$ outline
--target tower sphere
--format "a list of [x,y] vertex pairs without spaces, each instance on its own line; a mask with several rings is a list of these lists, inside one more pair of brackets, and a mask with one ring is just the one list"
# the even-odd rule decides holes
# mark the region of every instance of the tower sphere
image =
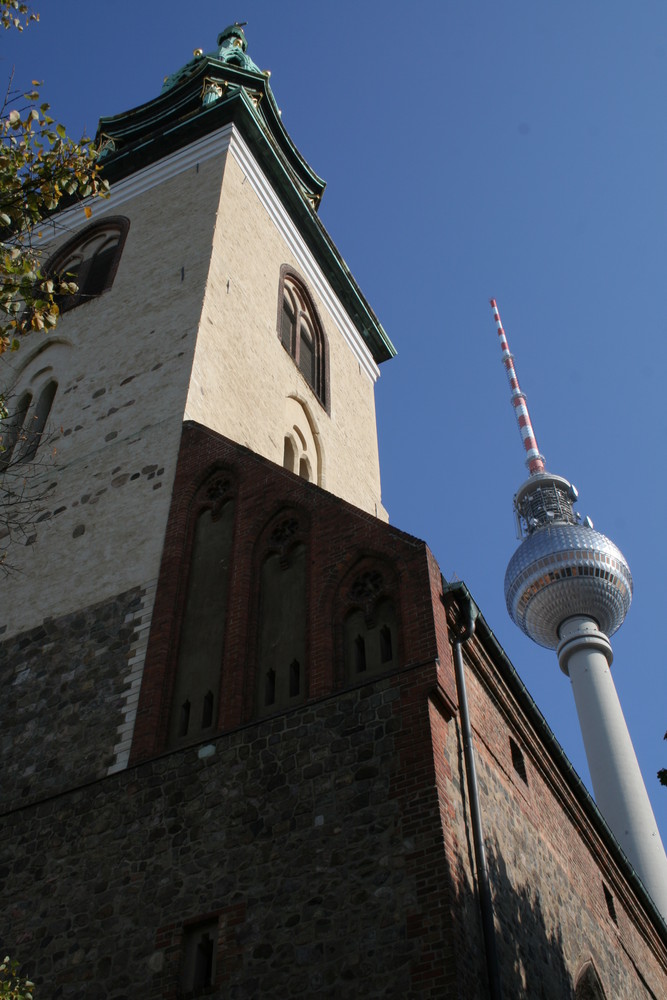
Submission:
[[610,636],[620,627],[630,606],[633,586],[630,569],[622,553],[610,539],[585,524],[555,523],[539,525],[527,536],[511,558],[505,576],[505,600],[511,618],[529,637],[542,646],[556,649],[560,641],[558,629],[565,620],[573,616],[588,616],[596,621],[601,631]]

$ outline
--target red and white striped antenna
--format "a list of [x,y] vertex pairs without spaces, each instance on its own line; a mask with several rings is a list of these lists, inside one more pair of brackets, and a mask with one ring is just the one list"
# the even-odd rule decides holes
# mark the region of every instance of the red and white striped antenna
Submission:
[[492,307],[500,341],[503,361],[507,374],[511,390],[511,401],[514,408],[519,429],[526,453],[526,463],[531,476],[545,471],[545,463],[544,458],[539,451],[526,403],[525,397],[520,388],[514,365],[513,356],[510,351],[495,299],[491,299],[490,303]]

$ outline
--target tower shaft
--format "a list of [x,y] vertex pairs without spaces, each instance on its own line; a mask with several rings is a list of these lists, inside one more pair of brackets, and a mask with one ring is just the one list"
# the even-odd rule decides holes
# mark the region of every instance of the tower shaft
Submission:
[[607,636],[599,630],[595,622],[583,616],[576,616],[562,624],[560,630],[562,638],[558,651],[560,667],[570,678],[597,805],[629,860],[641,878],[661,913],[667,916],[667,859],[611,673],[612,650]]

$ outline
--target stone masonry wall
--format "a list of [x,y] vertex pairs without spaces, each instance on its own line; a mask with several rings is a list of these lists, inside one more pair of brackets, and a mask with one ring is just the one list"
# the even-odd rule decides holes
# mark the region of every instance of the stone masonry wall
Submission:
[[[594,964],[607,997],[642,1000],[667,996],[667,935],[650,919],[630,884],[619,856],[588,820],[581,799],[587,793],[574,793],[565,771],[560,769],[546,748],[534,721],[522,709],[511,687],[504,683],[502,673],[477,645],[467,650],[466,675],[476,757],[482,817],[498,935],[500,971],[504,995],[559,999],[574,996],[575,982],[588,961]],[[440,726],[441,736],[434,738],[434,752],[441,746],[446,774],[439,778],[443,807],[449,809],[444,820],[452,841],[452,851],[463,863],[452,863],[458,908],[466,912],[472,888],[465,868],[472,869],[467,797],[462,760],[462,742],[456,726]],[[614,917],[607,904],[605,890],[612,896]],[[463,965],[460,970],[462,981],[472,972]],[[458,941],[464,955],[465,931]],[[451,779],[456,781],[453,797]]]
[[141,639],[142,610],[145,594],[139,587],[58,619],[46,619],[42,625],[0,643],[0,687],[3,693],[3,722],[0,734],[3,775],[0,791],[0,808],[9,808],[104,775],[116,761],[118,733],[126,719],[131,688],[127,680],[131,653]]
[[434,789],[426,700],[433,670],[408,670],[293,712],[244,727],[210,742],[155,759],[80,789],[5,814],[0,863],[2,898],[10,903],[0,913],[0,946],[25,961],[41,1000],[168,998],[178,995],[183,929],[191,921],[212,916],[219,921],[217,985],[207,995],[231,998],[319,996],[326,997],[453,997],[446,984],[456,982],[454,950],[446,945],[452,933],[446,901],[448,881]]

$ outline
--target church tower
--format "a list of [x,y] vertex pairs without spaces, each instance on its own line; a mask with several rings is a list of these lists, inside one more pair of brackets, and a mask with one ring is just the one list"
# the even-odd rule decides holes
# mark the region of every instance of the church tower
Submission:
[[[42,444],[39,467],[49,488],[47,505],[40,505],[38,525],[7,556],[16,571],[4,607],[6,636],[139,587],[148,621],[151,590],[157,577],[182,430],[188,423],[211,429],[383,520],[373,389],[380,363],[395,354],[392,345],[316,215],[325,184],[306,163],[284,129],[268,78],[249,57],[243,28],[235,24],[221,33],[214,52],[198,51],[182,69],[165,79],[160,96],[142,106],[99,122],[98,141],[111,192],[109,199],[71,206],[39,230],[48,270],[77,280],[79,291],[60,302],[62,318],[54,336],[27,339],[18,355],[5,356],[1,376],[9,398],[17,402],[13,441],[4,456],[21,477],[41,436],[54,442],[50,455]],[[37,599],[32,589],[35,577],[42,583]]]
[[[74,615],[140,615],[140,628],[121,696],[124,711],[112,746],[80,741],[82,774],[126,766],[134,732],[138,696],[179,455],[194,433],[211,430],[383,520],[374,401],[378,365],[396,352],[317,216],[325,184],[308,166],[284,129],[268,78],[249,57],[243,28],[235,24],[219,34],[217,48],[207,55],[198,50],[183,68],[165,79],[160,96],[140,107],[100,122],[97,136],[111,197],[69,207],[39,229],[47,271],[76,281],[79,291],[60,300],[61,319],[54,336],[27,339],[18,355],[4,355],[3,383],[16,411],[4,459],[19,482],[26,468],[34,469],[40,501],[35,524],[7,554],[14,573],[3,608],[4,639]],[[186,616],[184,636],[173,640],[193,649],[199,675],[196,712],[186,680],[176,694],[189,712],[213,726],[218,707],[215,663],[204,669],[197,649],[207,616]],[[230,537],[215,517],[206,531],[205,518],[194,532],[196,549],[227,565]],[[89,727],[109,726],[109,705],[99,698]],[[14,743],[33,784],[42,767],[26,758]],[[173,731],[193,735],[190,721],[173,719]],[[270,699],[289,690],[289,678],[279,678]],[[303,679],[291,678],[292,690],[301,693]],[[202,607],[194,583],[190,605]],[[62,747],[62,760],[72,764],[69,748]]]

